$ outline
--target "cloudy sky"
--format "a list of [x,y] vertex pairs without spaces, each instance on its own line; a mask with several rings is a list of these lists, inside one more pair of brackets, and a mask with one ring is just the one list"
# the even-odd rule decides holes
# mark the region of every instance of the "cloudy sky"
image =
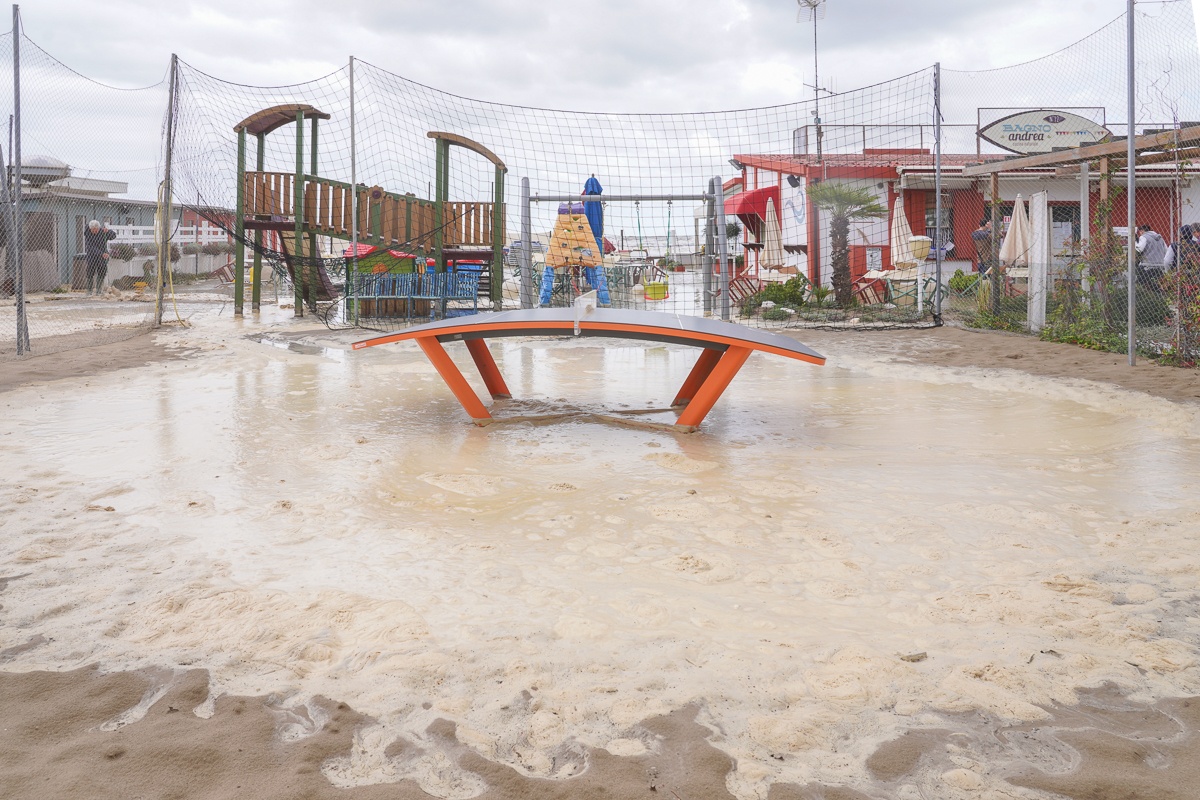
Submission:
[[[535,0],[321,0],[215,0],[165,3],[158,0],[111,0],[105,4],[72,0],[39,0],[21,5],[26,35],[71,67],[98,80],[126,87],[158,82],[172,52],[203,71],[226,80],[259,85],[287,84],[310,79],[343,65],[350,54],[414,80],[463,96],[524,105],[607,111],[694,111],[778,104],[811,95],[812,26],[797,22],[797,0],[602,0],[590,3]],[[1018,6],[993,0],[828,0],[826,16],[819,24],[822,85],[842,91],[915,70],[940,59],[945,69],[978,70],[1018,63],[1062,48],[1114,19],[1126,9],[1124,0],[1026,0]]]
[[[709,176],[735,152],[788,152],[794,125],[807,119],[805,106],[776,111],[762,108],[812,99],[812,24],[798,17],[797,0],[605,0],[569,3],[528,0],[254,0],[210,0],[203,2],[36,0],[22,5],[24,33],[47,53],[92,80],[128,88],[159,84],[152,92],[117,92],[74,78],[32,50],[23,61],[24,154],[47,154],[71,164],[75,175],[128,182],[130,196],[151,198],[160,173],[164,80],[171,52],[213,78],[255,87],[304,83],[345,67],[349,55],[418,83],[458,96],[518,106],[600,112],[673,112],[761,109],[755,112],[659,121],[634,137],[618,129],[601,142],[595,117],[525,115],[443,97],[425,98],[434,110],[401,102],[360,111],[359,163],[372,179],[418,190],[427,185],[427,129],[474,132],[502,151],[511,165],[550,184],[549,166],[572,182],[591,167],[618,181],[621,166],[633,178],[673,176],[689,186]],[[1106,107],[1108,123],[1124,121],[1124,30],[1124,0],[1026,0],[1019,7],[990,0],[829,0],[819,27],[822,88],[845,93],[943,63],[943,108],[948,123],[974,123],[977,107]],[[349,179],[344,75],[303,89],[267,91],[213,85],[205,112],[192,80],[185,101],[206,117],[185,127],[193,169],[187,195],[220,205],[232,203],[233,123],[259,108],[300,98],[335,114],[322,139],[323,173]],[[1194,19],[1188,0],[1138,4],[1141,34],[1154,44],[1139,48],[1144,124],[1200,118],[1200,71]],[[898,122],[897,116],[931,117],[928,71],[917,77],[823,103],[825,123]],[[948,153],[974,149],[973,124],[947,131]],[[1052,54],[1102,29],[1101,33],[1051,59],[1010,70],[987,71]],[[374,168],[361,133],[380,133]],[[648,124],[626,117],[612,122],[618,128]]]

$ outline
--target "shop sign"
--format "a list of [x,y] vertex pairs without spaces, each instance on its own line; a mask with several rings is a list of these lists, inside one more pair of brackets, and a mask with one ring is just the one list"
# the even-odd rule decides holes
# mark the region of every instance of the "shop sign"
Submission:
[[1002,118],[981,129],[978,133],[981,138],[1011,152],[1027,155],[1049,153],[1057,149],[1074,148],[1084,145],[1111,141],[1111,132],[1098,123],[1071,112],[1042,109],[1022,112]]

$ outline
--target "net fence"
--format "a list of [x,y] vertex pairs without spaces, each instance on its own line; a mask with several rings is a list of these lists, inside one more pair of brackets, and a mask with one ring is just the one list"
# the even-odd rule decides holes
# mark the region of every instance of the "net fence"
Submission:
[[[762,327],[832,326],[863,329],[955,323],[1019,331],[1121,351],[1127,346],[1125,308],[1135,308],[1137,348],[1182,364],[1195,363],[1196,285],[1191,126],[1200,114],[1188,89],[1200,76],[1191,4],[1168,2],[1137,5],[1137,109],[1132,125],[1125,114],[1125,17],[1045,58],[992,71],[954,71],[931,66],[863,88],[770,107],[673,114],[594,113],[492,103],[438,91],[362,59],[303,84],[263,87],[227,82],[179,60],[152,87],[111,87],[78,74],[21,36],[23,206],[2,231],[6,245],[0,358],[14,355],[23,311],[33,353],[123,336],[156,323],[158,283],[166,286],[166,306],[178,316],[216,305],[247,313],[271,304],[339,326],[387,330],[443,317],[515,308],[568,306],[592,291],[598,305],[710,316]],[[1013,161],[1047,117],[1076,116],[1097,141],[1164,132],[1170,138],[1144,150],[1137,172],[1137,257],[1132,304],[1124,265],[1131,237],[1125,211],[1123,156],[1033,167]],[[26,304],[16,306],[12,239],[21,217]],[[88,221],[99,221],[108,259],[88,258]],[[0,37],[0,79],[11,85],[13,36]],[[174,202],[169,215],[157,196],[169,151]],[[1009,236],[1019,217],[1028,235]]]
[[[901,197],[889,179],[898,163],[931,161],[933,94],[932,68],[856,91],[776,107],[686,114],[604,114],[511,106],[458,97],[411,81],[364,61],[353,65],[306,84],[271,88],[234,86],[181,63],[176,142],[179,187],[209,208],[241,208],[248,229],[237,233],[259,278],[259,303],[269,275],[300,279],[301,289],[279,295],[318,304],[329,324],[384,328],[480,309],[563,306],[594,290],[601,306],[721,316],[756,325],[835,323],[867,317],[877,324],[912,324],[933,319],[927,304],[916,302],[916,293],[871,307],[855,303],[851,273],[887,268],[891,211]],[[291,119],[258,123],[254,115],[281,107]],[[809,190],[826,181],[825,199]],[[840,123],[817,126],[817,114]]]

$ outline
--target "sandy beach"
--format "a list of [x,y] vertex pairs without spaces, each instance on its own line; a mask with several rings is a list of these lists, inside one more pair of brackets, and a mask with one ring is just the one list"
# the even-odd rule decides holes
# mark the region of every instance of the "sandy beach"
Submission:
[[1200,375],[1034,339],[949,328],[882,332],[790,331],[830,359],[822,369],[765,357],[752,359],[697,435],[611,425],[595,414],[662,405],[696,356],[684,348],[590,341],[504,340],[493,348],[515,394],[497,415],[555,414],[563,421],[474,428],[413,345],[350,352],[355,335],[297,324],[281,314],[254,324],[212,319],[114,344],[0,365],[0,468],[11,477],[0,490],[0,798],[298,798],[636,797],[843,800],[898,798],[1193,798],[1200,779],[1200,548]]

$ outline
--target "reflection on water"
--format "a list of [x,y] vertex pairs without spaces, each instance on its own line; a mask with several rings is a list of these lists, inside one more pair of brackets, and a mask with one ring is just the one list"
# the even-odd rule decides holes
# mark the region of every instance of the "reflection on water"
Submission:
[[[381,721],[365,749],[378,756],[330,768],[342,785],[379,779],[384,748],[398,734],[419,741],[432,718],[454,718],[462,739],[487,756],[539,775],[560,775],[562,748],[574,740],[595,747],[639,737],[633,726],[647,716],[696,701],[739,767],[729,788],[749,798],[773,780],[863,783],[865,755],[900,728],[921,724],[923,712],[981,709],[1015,720],[1039,718],[1039,704],[1071,701],[1075,687],[1109,681],[1150,696],[1193,692],[1195,627],[1198,446],[1171,414],[1132,416],[1099,394],[1082,404],[1052,383],[1023,378],[964,378],[948,371],[898,372],[845,347],[824,368],[760,355],[751,359],[695,436],[569,419],[560,423],[474,427],[415,345],[346,352],[342,345],[228,339],[193,360],[4,394],[5,473],[24,476],[0,494],[7,531],[0,554],[34,577],[9,584],[0,650],[41,633],[51,641],[20,656],[17,668],[183,664],[210,668],[218,691],[334,696]],[[592,412],[666,407],[697,355],[693,349],[571,339],[498,341],[492,349],[514,395],[503,414]],[[479,788],[432,755],[400,768],[436,795],[469,796]],[[464,348],[447,349],[471,376]]]

